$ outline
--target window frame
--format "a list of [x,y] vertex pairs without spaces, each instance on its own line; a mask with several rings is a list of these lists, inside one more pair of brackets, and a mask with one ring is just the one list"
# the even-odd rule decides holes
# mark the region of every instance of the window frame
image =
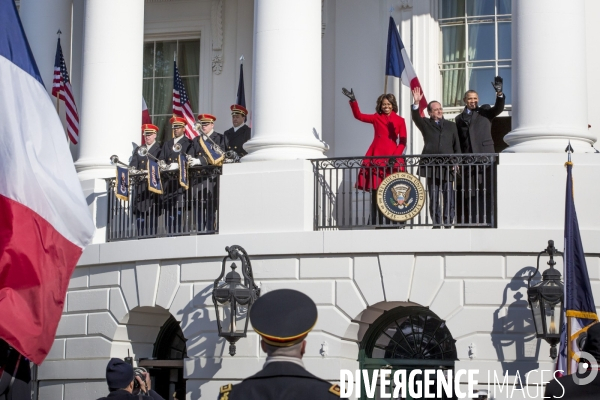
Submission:
[[[464,15],[459,17],[442,18],[442,13],[443,7],[442,3],[449,0],[438,0],[437,20],[439,27],[439,56],[440,90],[442,101],[444,98],[444,71],[460,70],[464,71],[464,84],[465,90],[469,89],[469,85],[470,71],[480,69],[490,69],[486,64],[494,63],[493,67],[495,76],[502,76],[501,72],[503,69],[512,68],[512,53],[510,58],[499,59],[499,23],[508,22],[512,23],[512,14],[498,14],[498,0],[494,0],[494,15],[468,16],[468,0],[464,0]],[[494,24],[494,59],[478,60],[469,60],[469,27],[475,23],[484,23],[488,21]],[[464,40],[465,42],[463,50],[465,55],[464,61],[454,61],[444,62],[444,51],[442,29],[449,26],[464,26]],[[444,106],[445,110],[450,115],[459,113],[463,106]],[[509,115],[512,108],[511,102],[505,105],[505,111],[500,115]],[[460,67],[449,68],[445,69],[444,66],[452,66],[452,65]]]
[[[174,37],[144,37],[144,47],[148,44],[152,43],[154,46],[152,76],[150,77],[142,77],[142,81],[151,80],[152,82],[152,100],[145,99],[148,106],[148,111],[152,121],[152,123],[156,123],[155,117],[164,117],[170,114],[154,114],[156,81],[158,79],[167,79],[170,77],[156,77],[156,44],[162,42],[176,42],[176,49],[179,52],[179,46],[181,41],[198,40],[198,64],[199,68],[197,74],[189,75],[181,75],[181,79],[185,81],[185,78],[194,77],[198,77],[198,97],[191,102],[196,105],[197,109],[192,108],[195,119],[200,112],[201,83],[202,57],[202,41],[200,35],[178,35]],[[161,132],[162,143],[167,140],[166,132]],[[186,87],[189,96],[190,88]],[[179,60],[179,53],[177,54]],[[180,65],[178,61],[178,68]]]

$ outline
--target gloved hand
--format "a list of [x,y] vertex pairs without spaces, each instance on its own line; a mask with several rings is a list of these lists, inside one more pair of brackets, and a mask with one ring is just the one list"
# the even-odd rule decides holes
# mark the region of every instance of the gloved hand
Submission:
[[350,91],[349,92],[346,88],[342,88],[342,90],[343,94],[349,98],[351,102],[352,101],[356,101],[356,100],[352,87]]
[[201,164],[200,160],[197,158],[190,158],[190,166],[196,166]]
[[503,80],[500,76],[496,76],[494,80],[495,81],[491,83],[497,93],[501,93],[503,90]]
[[173,170],[177,170],[179,167],[178,163],[172,163],[170,164],[169,165],[168,171],[169,169],[169,171]]

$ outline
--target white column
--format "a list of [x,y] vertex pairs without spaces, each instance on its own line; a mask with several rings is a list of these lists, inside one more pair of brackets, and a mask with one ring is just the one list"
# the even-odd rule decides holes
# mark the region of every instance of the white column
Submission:
[[82,99],[80,118],[80,150],[79,157],[75,164],[81,180],[106,177],[114,175],[114,167],[110,165],[109,157],[114,153],[123,161],[127,163],[133,149],[132,143],[139,143],[141,135],[141,115],[144,9],[144,0],[85,0],[84,24]]
[[20,17],[32,51],[46,89],[50,94],[52,89],[53,73],[57,41],[57,31],[61,29],[61,45],[67,66],[70,62],[71,36],[71,16],[72,0],[21,0],[20,7]]
[[250,153],[241,160],[248,161],[323,158],[327,146],[321,139],[322,135],[321,28],[321,0],[255,0],[253,78],[253,138],[243,146]]
[[513,130],[504,138],[509,147],[505,152],[563,152],[569,140],[576,152],[594,152],[591,146],[597,139],[588,131],[586,69],[585,0],[572,0],[567,3],[563,0],[512,0],[512,7],[512,102],[513,108],[512,122]]

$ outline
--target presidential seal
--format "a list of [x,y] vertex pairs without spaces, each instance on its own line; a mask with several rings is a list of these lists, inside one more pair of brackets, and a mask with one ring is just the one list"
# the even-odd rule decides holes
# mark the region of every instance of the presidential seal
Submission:
[[404,172],[399,172],[390,175],[383,180],[377,191],[377,204],[382,213],[389,219],[395,221],[406,221],[411,219],[418,215],[424,205],[425,199],[425,191],[418,177],[414,175]]

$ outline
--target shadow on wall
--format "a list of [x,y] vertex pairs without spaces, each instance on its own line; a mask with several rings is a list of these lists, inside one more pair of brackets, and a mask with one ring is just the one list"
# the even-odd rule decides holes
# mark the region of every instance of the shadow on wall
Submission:
[[[538,359],[540,347],[540,339],[536,339],[532,316],[526,297],[527,279],[536,269],[532,267],[526,267],[519,270],[504,289],[502,303],[498,309],[494,312],[492,342],[502,366],[504,375],[514,375],[518,372],[521,377],[530,371],[538,369],[539,365]],[[505,351],[510,351],[511,355],[514,354],[515,361],[506,361]]]
[[[216,317],[212,302],[212,284],[207,284],[207,286],[195,295],[192,300],[183,311],[183,317],[181,321],[181,326],[187,341],[187,350],[188,360],[186,364],[185,375],[186,380],[190,376],[194,376],[194,379],[198,379],[198,371],[201,371],[201,380],[210,381],[222,367],[222,358],[226,348],[227,343],[224,338],[219,337],[217,328]],[[201,386],[198,392],[193,388],[191,392],[194,398],[200,398],[202,394]],[[193,363],[189,363],[189,359],[193,359]],[[189,388],[187,393],[190,394]]]

